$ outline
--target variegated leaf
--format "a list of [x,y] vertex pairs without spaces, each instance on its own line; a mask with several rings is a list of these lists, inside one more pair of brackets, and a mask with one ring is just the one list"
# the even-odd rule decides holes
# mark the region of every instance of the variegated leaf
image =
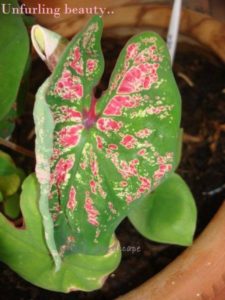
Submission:
[[55,225],[54,232],[57,248],[61,255],[72,252],[80,252],[88,254],[101,254],[107,251],[110,239],[117,226],[135,203],[157,187],[175,167],[180,133],[180,96],[172,73],[169,55],[164,42],[157,34],[149,32],[143,33],[132,38],[123,49],[111,78],[109,88],[98,101],[94,98],[93,89],[100,79],[103,71],[103,60],[100,45],[100,37],[102,29],[102,20],[98,17],[94,17],[85,29],[72,40],[61,57],[59,62],[53,73],[46,98],[54,119],[55,126],[53,136],[53,154],[51,158],[51,190],[49,194],[49,201],[50,211]]

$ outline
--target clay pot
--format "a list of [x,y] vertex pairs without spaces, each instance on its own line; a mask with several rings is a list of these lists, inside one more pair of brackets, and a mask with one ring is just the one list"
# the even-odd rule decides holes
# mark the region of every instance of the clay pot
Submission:
[[139,287],[119,298],[121,300],[144,300],[142,299],[160,300],[164,299],[169,300],[221,300],[225,299],[225,237],[224,233],[225,227],[225,202],[197,240],[195,240],[194,244],[185,251],[168,266],[162,271]]
[[[155,27],[165,29],[167,28],[169,22],[171,11],[171,7],[164,5],[159,5],[147,4],[148,1],[144,0],[119,0],[115,1],[107,0],[102,1],[102,6],[106,7],[109,14],[106,13],[103,17],[104,23],[104,30],[108,28],[126,28],[132,27],[132,29],[137,28],[153,28]],[[192,11],[193,10],[184,9],[181,17],[180,32],[215,52],[221,59],[225,61],[225,23],[216,20],[208,15]],[[52,16],[40,14],[35,15],[38,23],[51,29],[66,37],[70,37],[80,30],[90,17],[90,15],[84,14],[63,14],[65,1],[69,7],[88,7],[101,6],[99,0],[86,0],[82,1],[70,0],[66,1],[62,0],[40,0],[38,3],[47,7],[55,8],[56,7],[61,9],[61,13],[59,19]],[[23,0],[27,7],[37,7],[37,2],[33,0]]]
[[[194,244],[185,251],[167,267],[155,276],[137,288],[117,299],[126,300],[150,299],[153,300],[192,300],[196,299],[207,300],[221,300],[225,298],[225,202],[200,236],[195,240]],[[152,29],[156,28],[166,29],[170,18],[171,10],[168,6],[147,4],[142,1],[120,0],[116,1],[104,0],[104,6],[109,11],[114,11],[114,14],[110,14],[103,17],[104,21],[104,29],[114,30],[115,34],[121,34],[132,28],[132,32],[135,32],[136,28],[148,28]],[[225,24],[218,21],[207,15],[185,9],[182,12],[180,31],[183,35],[190,38],[195,42],[210,49],[225,62]],[[86,15],[62,15],[57,19],[49,16],[37,15],[37,19],[39,23],[67,37],[74,35],[86,22],[91,17]],[[87,7],[99,5],[99,1],[83,1],[81,6],[78,1],[67,0],[67,4],[72,7]],[[65,1],[56,1],[47,0],[38,2],[51,7],[59,7],[63,8]],[[36,1],[23,0],[29,6],[37,6]],[[116,30],[119,26],[120,30]]]

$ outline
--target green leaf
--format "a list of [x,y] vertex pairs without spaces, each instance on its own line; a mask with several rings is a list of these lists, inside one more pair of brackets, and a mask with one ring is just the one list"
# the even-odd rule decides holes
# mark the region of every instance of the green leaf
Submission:
[[11,174],[13,175],[5,176],[0,176],[0,189],[3,195],[6,196],[10,196],[14,194],[18,189],[21,183],[19,176],[16,174]]
[[196,225],[196,218],[197,216],[195,202],[191,192],[187,185],[180,176],[176,174],[172,174],[169,178],[162,183],[155,191],[140,202],[129,214],[129,219],[136,229],[145,237],[154,241],[165,243],[177,244],[186,246],[191,244]]
[[[156,188],[175,168],[177,164],[177,153],[180,135],[180,96],[171,69],[170,57],[164,42],[157,34],[150,32],[145,32],[130,39],[122,51],[112,75],[108,89],[99,100],[95,99],[93,90],[99,81],[102,74],[104,65],[100,45],[102,26],[101,18],[95,16],[89,23],[86,28],[71,41],[62,55],[50,79],[50,83],[46,95],[46,100],[51,113],[45,113],[54,117],[54,133],[48,139],[53,139],[52,157],[49,161],[51,174],[50,176],[49,209],[54,222],[54,237],[58,252],[62,257],[71,253],[83,253],[91,255],[97,255],[106,253],[111,237],[119,223],[128,213],[137,200],[141,199]],[[45,171],[46,166],[38,169],[37,176]],[[39,126],[38,131],[43,133],[47,128]],[[39,157],[42,157],[43,148],[37,151]],[[75,243],[70,243],[72,236]],[[36,118],[42,118],[40,113]]]
[[31,26],[35,25],[36,22],[35,17],[27,15],[22,15],[22,16],[24,23],[27,27],[31,27]]
[[[3,14],[2,12],[0,19],[0,27],[5,29],[1,31],[0,40],[0,80],[1,84],[0,93],[0,101],[1,105],[0,116],[0,120],[4,118],[10,110],[11,106],[15,102],[19,90],[20,84],[23,74],[27,60],[29,51],[29,40],[26,28],[23,22],[21,15],[15,14]],[[13,0],[9,0],[6,5],[11,5],[14,7],[18,7],[17,1]]]
[[1,151],[0,152],[0,190],[1,192],[5,197],[13,195],[18,189],[21,183],[20,175],[19,172],[14,163],[9,155]]
[[106,279],[107,275],[113,271],[117,267],[121,257],[118,241],[114,237],[111,242],[111,247],[106,255],[102,256],[90,256],[79,254],[68,255],[63,261],[60,271],[55,272],[54,264],[46,246],[43,232],[42,219],[38,209],[39,189],[37,181],[32,174],[25,180],[22,188],[21,203],[21,208],[24,219],[24,228],[17,229],[0,213],[0,259],[9,266],[23,278],[40,287],[60,292],[69,292],[75,290],[80,290],[89,291],[97,289],[101,287]]
[[3,204],[3,208],[4,214],[8,217],[12,219],[15,219],[19,217],[20,213],[20,207],[19,202],[20,198],[18,193],[16,193],[11,196],[5,198]]
[[0,137],[5,138],[6,138],[10,137],[13,131],[14,131],[16,119],[21,115],[24,110],[25,100],[28,89],[29,78],[30,72],[30,65],[31,67],[30,61],[30,57],[27,61],[22,80],[21,81],[20,87],[18,92],[16,101],[15,101],[6,116],[1,120],[0,125]]
[[16,167],[13,161],[9,155],[0,150],[0,167],[1,165],[0,172],[0,176],[4,176],[11,175],[15,173],[16,173]]

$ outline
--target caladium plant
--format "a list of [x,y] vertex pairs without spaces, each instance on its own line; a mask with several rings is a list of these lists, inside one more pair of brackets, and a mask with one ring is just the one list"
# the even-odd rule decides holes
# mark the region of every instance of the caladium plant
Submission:
[[[151,192],[175,170],[180,142],[180,96],[171,69],[170,58],[163,40],[156,33],[146,32],[132,38],[123,49],[111,77],[108,90],[104,92],[100,99],[96,99],[93,90],[101,78],[103,71],[103,59],[100,44],[102,25],[101,17],[94,17],[83,31],[70,42],[58,61],[51,76],[40,89],[38,93],[35,111],[37,141],[36,145],[37,161],[36,171],[42,191],[41,196],[45,207],[42,211],[46,221],[45,229],[48,236],[47,242],[56,262],[69,253],[81,253],[97,255],[106,253],[112,236],[120,221]],[[41,49],[45,49],[46,42],[43,37]],[[55,44],[58,39],[54,36]]]
[[[37,141],[37,176],[44,191],[44,201],[49,203],[49,221],[53,220],[53,226],[46,226],[49,235],[55,243],[57,251],[61,257],[70,253],[101,254],[106,253],[111,238],[117,226],[133,207],[139,201],[157,187],[174,169],[180,134],[180,96],[170,69],[170,59],[163,41],[155,34],[147,32],[132,38],[125,47],[121,53],[110,81],[108,90],[97,100],[94,94],[93,89],[99,81],[103,72],[103,60],[100,45],[100,37],[102,29],[101,19],[97,17],[92,19],[86,28],[72,40],[62,55],[50,78],[39,91],[35,113]],[[38,113],[38,107],[45,104],[45,114]],[[43,163],[43,155],[48,147],[49,155]],[[44,124],[51,121],[52,126]],[[51,132],[43,133],[46,129]]]
[[[40,88],[37,94],[34,113],[36,136],[36,175],[38,183],[33,175],[25,181],[22,196],[22,210],[24,214],[24,227],[22,231],[11,227],[2,216],[0,220],[2,232],[11,232],[12,241],[19,240],[23,247],[10,249],[11,242],[4,243],[0,252],[1,258],[26,279],[45,288],[66,292],[79,289],[89,291],[100,287],[109,273],[117,267],[120,259],[119,245],[114,233],[121,221],[127,216],[141,234],[156,241],[186,245],[191,243],[196,221],[196,211],[192,195],[183,180],[174,172],[179,162],[181,139],[180,121],[181,111],[180,95],[171,70],[170,58],[164,42],[158,35],[152,32],[145,32],[131,38],[126,44],[119,57],[111,77],[108,88],[98,100],[95,96],[95,89],[105,68],[100,43],[102,28],[102,19],[96,16],[92,18],[86,27],[69,42],[58,35],[36,25],[31,32],[34,46],[53,72]],[[33,256],[39,257],[42,252],[42,259],[31,268],[25,266],[32,265]],[[25,200],[34,194],[34,198],[26,209]],[[27,264],[20,264],[27,257]],[[7,249],[14,259],[10,260]],[[36,273],[43,273],[38,279]]]

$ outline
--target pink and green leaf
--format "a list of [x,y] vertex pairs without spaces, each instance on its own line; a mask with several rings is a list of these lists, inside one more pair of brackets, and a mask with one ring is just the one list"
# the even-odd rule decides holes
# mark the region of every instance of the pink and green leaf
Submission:
[[151,192],[173,172],[177,164],[177,155],[180,138],[180,96],[171,69],[170,58],[164,42],[156,33],[146,32],[131,38],[122,51],[112,75],[109,86],[100,99],[95,98],[93,89],[100,80],[103,70],[103,61],[100,43],[100,37],[102,29],[102,20],[98,17],[94,17],[83,31],[72,40],[62,55],[50,79],[49,87],[46,94],[46,100],[54,120],[53,147],[50,162],[50,191],[48,195],[50,212],[54,223],[54,239],[60,256],[73,252],[98,255],[106,253],[109,246],[110,239],[116,228],[123,218],[127,216],[134,204]]

